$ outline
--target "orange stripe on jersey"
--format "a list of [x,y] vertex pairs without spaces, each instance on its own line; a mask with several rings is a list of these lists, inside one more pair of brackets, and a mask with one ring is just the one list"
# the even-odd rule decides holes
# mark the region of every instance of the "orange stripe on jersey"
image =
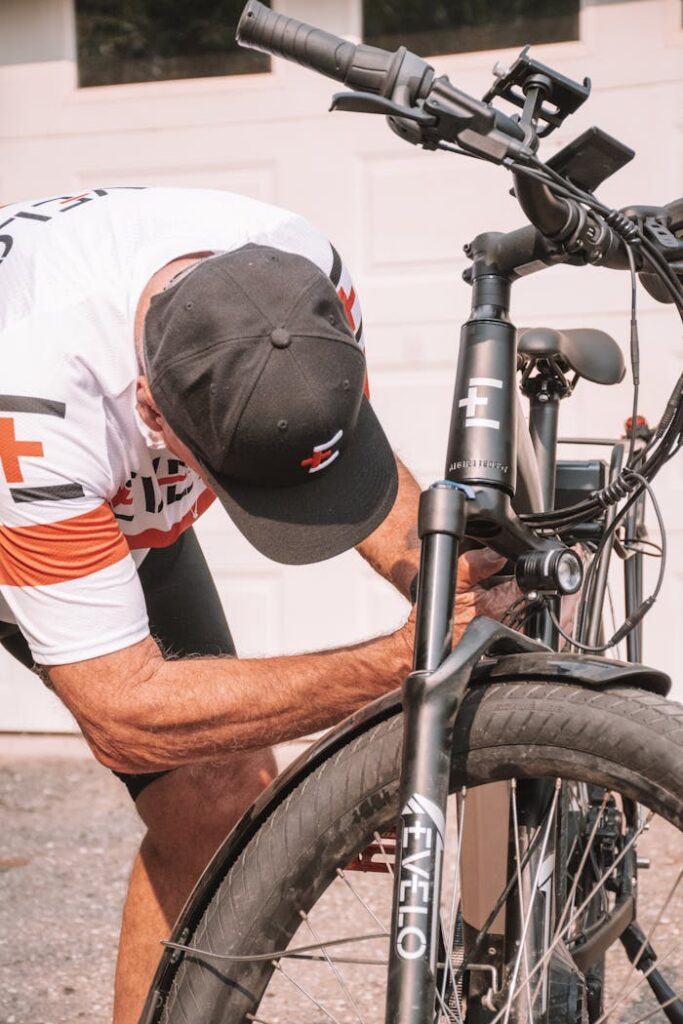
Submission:
[[17,527],[0,526],[0,584],[20,587],[56,584],[82,578],[117,563],[128,555],[128,547],[108,503],[89,512],[54,523]]
[[177,522],[169,530],[165,531],[155,528],[150,528],[136,535],[126,535],[126,540],[130,550],[165,547],[171,545],[181,533],[192,525],[195,519],[209,507],[215,499],[214,493],[206,488],[200,495],[194,506]]

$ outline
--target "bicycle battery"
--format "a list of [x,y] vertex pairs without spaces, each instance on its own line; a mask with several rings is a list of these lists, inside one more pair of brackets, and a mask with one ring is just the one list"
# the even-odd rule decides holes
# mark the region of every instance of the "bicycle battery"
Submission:
[[558,460],[556,468],[555,497],[555,508],[559,509],[571,506],[591,496],[592,493],[606,486],[608,479],[608,470],[607,463],[602,460],[575,461],[571,460]]

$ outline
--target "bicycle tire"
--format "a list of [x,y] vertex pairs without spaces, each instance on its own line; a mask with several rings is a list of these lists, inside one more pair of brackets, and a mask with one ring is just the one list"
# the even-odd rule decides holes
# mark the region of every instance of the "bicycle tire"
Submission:
[[[522,682],[473,686],[467,694],[457,722],[452,761],[452,786],[476,786],[511,776],[529,778],[560,776],[612,789],[648,807],[681,830],[683,826],[683,706],[632,687],[603,690],[546,682]],[[188,944],[197,949],[221,953],[270,952],[285,948],[301,922],[300,911],[310,909],[336,874],[368,843],[368,837],[395,820],[401,740],[400,714],[360,735],[317,767],[273,812],[227,873],[206,881],[215,893]],[[267,961],[232,964],[184,952],[159,1019],[165,1024],[231,1024],[255,1014],[273,969]]]

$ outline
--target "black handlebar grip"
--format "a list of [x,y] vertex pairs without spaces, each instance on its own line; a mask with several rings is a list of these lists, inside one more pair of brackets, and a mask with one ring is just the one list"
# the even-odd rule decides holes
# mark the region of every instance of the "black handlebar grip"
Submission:
[[390,89],[402,57],[401,50],[394,53],[366,45],[356,45],[325,31],[310,26],[293,18],[273,12],[257,0],[248,0],[237,27],[236,38],[240,44],[289,59],[303,66],[345,83],[353,88],[372,93],[384,93]]

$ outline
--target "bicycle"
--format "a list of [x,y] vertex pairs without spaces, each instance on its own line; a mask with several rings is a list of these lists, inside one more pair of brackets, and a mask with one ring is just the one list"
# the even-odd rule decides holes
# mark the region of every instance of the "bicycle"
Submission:
[[[275,781],[228,838],[199,882],[168,943],[143,1015],[144,1024],[242,1021],[317,1020],[427,1024],[442,1020],[484,1024],[514,1021],[603,1024],[646,981],[655,1009],[677,1024],[683,1020],[683,1002],[665,974],[655,938],[678,890],[681,872],[658,913],[640,893],[647,827],[655,814],[680,830],[683,820],[683,708],[668,701],[669,677],[640,665],[642,621],[659,593],[665,565],[665,531],[650,481],[683,444],[683,376],[677,381],[661,421],[652,431],[638,416],[637,276],[652,295],[683,313],[683,202],[615,211],[596,198],[595,189],[635,154],[598,128],[589,130],[544,164],[535,155],[540,141],[587,100],[590,90],[521,53],[480,101],[463,93],[414,54],[349,43],[248,1],[238,28],[238,40],[342,81],[353,90],[334,96],[333,109],[381,114],[406,142],[503,164],[513,174],[514,192],[531,225],[506,234],[484,232],[467,245],[473,311],[462,329],[445,476],[422,494],[419,518],[422,550],[417,599],[414,669],[401,691],[380,699],[330,732]],[[511,285],[521,276],[563,262],[624,268],[631,276],[633,407],[626,438],[609,441],[612,460],[557,461],[558,409],[581,378],[607,387],[623,379],[626,365],[617,343],[601,330],[516,330],[509,319]],[[470,542],[487,543],[510,558],[523,595],[506,624],[475,618],[454,651],[450,649],[457,556]],[[625,559],[625,620],[610,636],[603,622],[609,563],[615,553]],[[558,613],[561,598],[584,587],[575,634],[567,635]],[[611,1008],[615,951],[621,948],[641,984],[632,989],[622,971]],[[659,578],[651,595],[643,599],[643,557],[661,555]],[[644,502],[651,499],[663,536],[660,550],[644,534]],[[365,917],[350,935],[339,923],[345,899]],[[528,432],[517,410],[517,374],[531,409]],[[492,104],[498,98],[521,109],[513,118]],[[625,640],[628,661],[604,657]],[[320,967],[336,987],[318,989]],[[590,552],[585,571],[575,544]]]

